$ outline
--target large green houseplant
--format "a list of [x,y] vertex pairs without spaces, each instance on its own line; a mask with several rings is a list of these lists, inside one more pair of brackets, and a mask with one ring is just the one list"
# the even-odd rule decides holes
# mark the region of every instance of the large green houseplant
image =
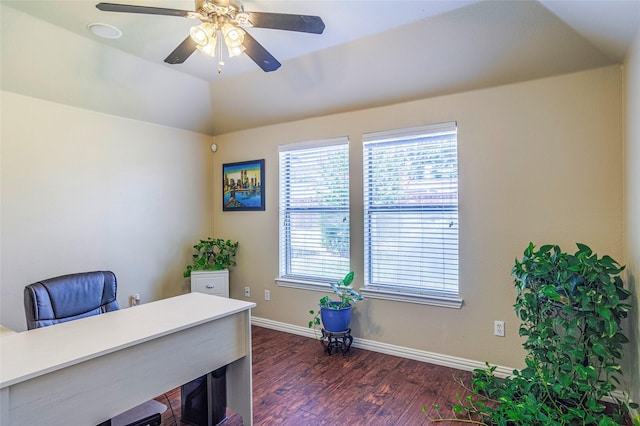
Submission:
[[192,255],[193,263],[187,266],[183,274],[185,278],[190,277],[193,271],[208,271],[228,269],[236,264],[235,259],[239,243],[221,239],[213,239],[210,237],[205,240],[201,240],[193,247],[196,252]]
[[321,325],[321,321],[327,331],[334,332],[338,332],[346,330],[350,322],[351,306],[364,299],[362,296],[350,286],[354,278],[354,272],[350,271],[343,279],[331,284],[332,290],[339,298],[338,300],[333,300],[327,295],[322,297],[319,302],[320,310],[309,310],[312,317],[308,324],[309,328],[318,327]]
[[[516,259],[512,272],[517,292],[515,311],[521,321],[518,334],[526,339],[523,345],[527,352],[524,370],[514,370],[514,375],[501,380],[494,376],[495,366],[474,371],[469,396],[454,407],[454,417],[465,422],[492,425],[622,425],[629,406],[637,408],[637,404],[629,404],[614,392],[622,378],[621,361],[623,344],[629,342],[621,327],[621,322],[627,315],[632,306],[624,302],[630,295],[619,276],[624,268],[609,256],[598,257],[587,245],[577,243],[578,251],[574,254],[565,253],[556,245],[544,245],[537,250],[531,242],[524,252],[522,260]],[[608,406],[603,403],[604,398],[616,403]]]

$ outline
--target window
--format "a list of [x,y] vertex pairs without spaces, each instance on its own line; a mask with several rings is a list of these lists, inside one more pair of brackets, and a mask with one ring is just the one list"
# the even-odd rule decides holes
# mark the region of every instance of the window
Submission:
[[280,147],[279,160],[280,179],[279,183],[280,195],[279,209],[280,233],[279,249],[280,267],[278,283],[282,285],[302,283],[305,288],[314,283],[326,283],[340,279],[350,271],[349,166],[349,147],[347,137],[290,145]]
[[367,134],[363,136],[364,210],[365,293],[372,297],[456,307],[460,307],[463,301],[458,298],[458,195],[457,136],[456,122],[423,127]]

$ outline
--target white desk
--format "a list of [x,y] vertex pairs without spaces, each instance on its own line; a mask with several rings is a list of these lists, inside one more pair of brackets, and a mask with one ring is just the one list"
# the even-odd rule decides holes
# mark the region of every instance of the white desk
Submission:
[[145,401],[227,364],[227,405],[242,416],[245,425],[252,425],[251,350],[250,311],[256,304],[197,293],[180,296],[87,318],[19,333],[3,330],[0,334],[0,426],[45,425],[96,425]]
[[0,337],[3,336],[12,334],[16,333],[14,331],[8,328],[1,325],[0,326]]

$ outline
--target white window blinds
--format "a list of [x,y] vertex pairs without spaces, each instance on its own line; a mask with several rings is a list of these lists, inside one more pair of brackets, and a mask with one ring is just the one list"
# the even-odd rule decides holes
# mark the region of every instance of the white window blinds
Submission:
[[446,123],[431,126],[393,131],[363,134],[364,204],[365,287],[375,290],[419,294],[437,294],[454,296],[458,294],[458,195],[457,130],[456,123]]
[[326,281],[336,281],[348,273],[350,268],[349,185],[349,147],[347,137],[280,147],[279,159],[280,173],[279,187],[280,191],[279,212],[280,228],[280,276],[284,278],[295,278]]

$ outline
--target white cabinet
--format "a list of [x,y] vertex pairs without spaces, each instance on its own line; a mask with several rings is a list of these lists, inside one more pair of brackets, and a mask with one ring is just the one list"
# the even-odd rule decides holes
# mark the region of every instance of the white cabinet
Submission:
[[226,270],[210,271],[191,271],[191,292],[197,292],[229,298],[229,271],[225,269]]

